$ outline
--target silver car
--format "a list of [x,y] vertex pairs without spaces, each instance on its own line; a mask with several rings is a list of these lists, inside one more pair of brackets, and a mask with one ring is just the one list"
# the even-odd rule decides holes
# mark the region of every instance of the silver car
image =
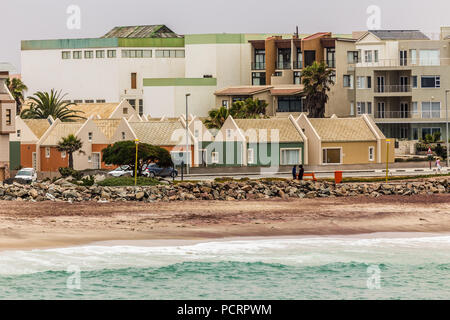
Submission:
[[109,172],[108,171],[108,175],[115,177],[118,177],[126,175],[133,175],[133,172],[128,165],[123,165]]
[[36,171],[32,168],[23,168],[16,174],[15,179],[20,179],[31,183],[37,180],[37,175]]

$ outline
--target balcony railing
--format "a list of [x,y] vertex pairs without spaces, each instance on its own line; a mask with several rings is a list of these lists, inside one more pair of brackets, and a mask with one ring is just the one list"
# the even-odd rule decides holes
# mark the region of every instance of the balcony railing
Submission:
[[296,69],[302,69],[303,67],[303,61],[294,61],[293,64],[293,68]]
[[264,62],[253,62],[252,65],[252,70],[265,70],[266,68],[266,63]]
[[396,93],[407,92],[411,92],[412,86],[410,85],[376,85],[374,89],[374,92],[379,93]]
[[291,69],[291,62],[289,61],[277,61],[277,65],[276,63],[277,69],[281,70],[290,69]]
[[415,118],[419,117],[419,113],[410,111],[383,111],[377,110],[379,111],[375,111],[374,117],[378,119],[387,119],[391,118],[396,119],[402,119],[402,118],[406,119],[411,118]]
[[398,58],[394,59],[381,59],[375,60],[373,57],[372,61],[365,61],[364,56],[360,61],[356,62],[347,61],[351,65],[355,65],[358,67],[403,67],[426,66],[433,66],[450,65],[450,58],[441,58],[419,59],[410,59],[412,58],[402,59]]

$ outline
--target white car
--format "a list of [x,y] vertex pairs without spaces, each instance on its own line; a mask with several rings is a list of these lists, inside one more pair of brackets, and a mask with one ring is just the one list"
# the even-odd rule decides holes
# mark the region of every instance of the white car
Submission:
[[133,172],[128,165],[123,165],[125,166],[121,166],[109,172],[108,171],[108,175],[115,177],[119,177],[127,174],[132,175],[133,175]]
[[23,168],[16,174],[15,179],[21,179],[31,183],[37,180],[37,175],[36,171],[32,168]]

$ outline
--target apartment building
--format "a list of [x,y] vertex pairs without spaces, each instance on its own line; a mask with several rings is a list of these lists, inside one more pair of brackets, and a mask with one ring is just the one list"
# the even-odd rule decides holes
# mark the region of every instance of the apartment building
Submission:
[[349,67],[344,77],[344,85],[347,89],[349,101],[348,106],[352,115],[370,114],[376,123],[386,136],[400,139],[417,140],[435,132],[440,132],[445,140],[446,96],[450,87],[450,28],[442,27],[440,40],[431,40],[423,33],[417,30],[382,30],[368,31],[356,41],[356,50],[348,52],[348,59]]

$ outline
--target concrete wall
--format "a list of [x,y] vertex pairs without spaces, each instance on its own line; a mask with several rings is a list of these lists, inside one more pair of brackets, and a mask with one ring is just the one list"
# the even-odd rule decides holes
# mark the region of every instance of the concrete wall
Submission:
[[[335,142],[337,143],[322,142],[322,149],[327,148],[342,148],[341,154],[342,160],[342,164],[363,164],[376,163],[377,155],[377,142],[375,141],[373,142]],[[374,161],[369,161],[369,147],[374,147]]]

